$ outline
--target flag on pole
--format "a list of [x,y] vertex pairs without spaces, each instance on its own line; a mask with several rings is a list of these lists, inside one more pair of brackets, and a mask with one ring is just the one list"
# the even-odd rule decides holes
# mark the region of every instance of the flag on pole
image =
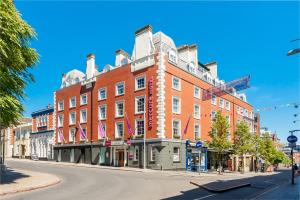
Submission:
[[132,128],[128,118],[126,114],[126,122],[129,134],[129,135],[133,135],[134,134],[134,130]]
[[79,122],[78,123],[79,128],[80,136],[81,141],[83,139],[87,139],[86,136],[86,135],[81,126]]
[[186,126],[184,130],[184,134],[186,134],[188,129],[189,124],[191,116],[190,114],[186,125]]
[[60,142],[62,142],[66,143],[64,136],[61,130],[59,128],[59,132]]
[[100,135],[100,136],[102,139],[105,138],[105,134],[106,136],[103,125],[101,121],[102,120],[99,120],[98,125],[98,131]]

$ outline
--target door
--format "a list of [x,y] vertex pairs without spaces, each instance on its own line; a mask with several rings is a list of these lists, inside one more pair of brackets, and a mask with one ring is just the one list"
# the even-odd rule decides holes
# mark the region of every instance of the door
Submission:
[[118,151],[118,166],[120,167],[124,167],[124,151]]
[[24,156],[25,158],[25,153],[26,149],[25,151],[25,145],[21,145],[21,149],[22,155],[21,153],[23,159]]

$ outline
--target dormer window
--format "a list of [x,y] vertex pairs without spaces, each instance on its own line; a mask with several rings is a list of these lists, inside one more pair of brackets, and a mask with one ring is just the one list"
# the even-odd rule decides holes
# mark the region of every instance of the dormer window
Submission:
[[190,62],[192,63],[189,63],[188,68],[189,72],[193,73],[194,75],[196,71],[194,62]]
[[177,55],[175,51],[174,50],[170,50],[169,53],[169,60],[174,63],[177,63]]
[[128,59],[127,58],[123,58],[121,61],[121,66],[128,64]]

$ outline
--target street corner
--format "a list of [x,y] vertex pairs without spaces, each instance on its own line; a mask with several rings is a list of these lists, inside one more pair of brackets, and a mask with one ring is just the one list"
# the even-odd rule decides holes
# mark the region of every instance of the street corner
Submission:
[[16,194],[21,192],[25,192],[44,188],[48,187],[53,186],[60,183],[61,179],[57,176],[50,174],[30,171],[18,169],[7,168],[6,172],[2,175],[2,183],[0,186],[0,197]]

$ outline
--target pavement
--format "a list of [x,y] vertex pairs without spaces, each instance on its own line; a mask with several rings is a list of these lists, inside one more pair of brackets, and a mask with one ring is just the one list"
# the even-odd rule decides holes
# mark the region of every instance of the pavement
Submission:
[[[274,188],[289,181],[290,174],[290,170],[284,170],[272,173],[247,173],[243,174],[237,173],[223,173],[221,176],[216,173],[203,173],[199,174],[194,172],[166,171],[147,170],[132,168],[124,168],[106,167],[80,164],[49,162],[11,159],[7,161],[7,165],[12,168],[16,168],[24,170],[29,170],[42,173],[55,174],[61,178],[61,183],[54,186],[45,188],[41,190],[35,190],[31,192],[18,193],[17,195],[8,195],[3,199],[22,200],[35,200],[70,199],[74,200],[87,199],[131,199],[165,199],[170,200],[185,199],[189,200],[212,199],[220,200],[221,199],[253,199]],[[191,181],[200,185],[214,186],[219,189],[223,185],[233,185],[247,183],[252,185],[220,193],[209,191],[196,185],[190,184]]]
[[8,169],[2,175],[2,184],[0,184],[0,200],[4,195],[15,194],[21,192],[30,191],[47,187],[52,186],[59,183],[60,182],[60,178],[54,175],[46,173],[43,173],[31,171],[21,169],[13,168],[15,169],[10,168],[6,168]]
[[267,191],[266,191],[254,199],[261,200],[299,200],[300,198],[300,176],[297,176],[295,179],[295,184],[293,185],[289,182],[279,186],[273,188]]

